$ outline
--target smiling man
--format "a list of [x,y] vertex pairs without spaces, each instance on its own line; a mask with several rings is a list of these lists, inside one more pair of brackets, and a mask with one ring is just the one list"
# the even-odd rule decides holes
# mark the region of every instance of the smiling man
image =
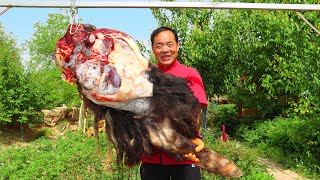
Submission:
[[[186,79],[190,82],[188,84],[194,95],[198,100],[201,108],[206,107],[208,103],[203,83],[199,73],[194,69],[183,65],[179,63],[178,58],[179,46],[179,42],[177,33],[174,29],[167,27],[161,27],[153,31],[151,35],[152,50],[158,62],[158,67],[161,71],[174,76]],[[140,170],[142,180],[155,180],[157,179],[162,180],[166,179],[177,180],[201,180],[200,167],[196,166],[193,161],[185,161],[179,162],[169,155],[162,151],[158,150],[150,157],[142,157],[142,164]],[[168,107],[168,109],[172,109],[175,107]]]

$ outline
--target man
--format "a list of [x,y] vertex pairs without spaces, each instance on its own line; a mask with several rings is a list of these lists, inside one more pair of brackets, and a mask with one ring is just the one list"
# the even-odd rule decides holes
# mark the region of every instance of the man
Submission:
[[[180,64],[178,60],[179,42],[177,34],[175,30],[168,27],[160,27],[151,33],[151,38],[152,50],[158,62],[158,66],[160,70],[171,75],[187,79],[190,82],[189,85],[195,97],[199,100],[200,106],[202,108],[206,107],[208,103],[206,97],[205,90],[203,85],[202,80],[198,72],[194,69]],[[200,167],[193,164],[195,162],[189,161],[177,162],[177,161],[165,153],[159,150],[150,157],[142,157],[142,164],[140,170],[141,180],[166,180],[171,178],[171,180],[201,180]]]

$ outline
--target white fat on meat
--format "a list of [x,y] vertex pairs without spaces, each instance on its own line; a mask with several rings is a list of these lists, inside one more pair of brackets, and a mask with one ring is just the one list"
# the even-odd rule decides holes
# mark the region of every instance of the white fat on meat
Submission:
[[108,60],[116,70],[121,78],[122,82],[120,90],[128,95],[125,99],[132,99],[144,97],[151,97],[153,93],[153,84],[148,80],[148,76],[146,74],[147,67],[142,65],[137,58],[137,57],[131,48],[125,43],[121,41],[115,41],[114,50],[108,55]]
[[91,61],[87,61],[84,63],[80,64],[76,71],[76,75],[79,82],[82,86],[84,88],[87,90],[94,90],[98,87],[100,79],[101,73],[101,71],[99,63],[95,60],[89,60]]
[[85,97],[91,100],[96,104],[107,106],[115,109],[128,111],[131,112],[135,113],[135,114],[143,116],[143,115],[147,114],[150,109],[150,102],[149,98],[145,98],[133,99],[129,101],[121,102],[102,101],[100,101],[90,95],[89,95]]

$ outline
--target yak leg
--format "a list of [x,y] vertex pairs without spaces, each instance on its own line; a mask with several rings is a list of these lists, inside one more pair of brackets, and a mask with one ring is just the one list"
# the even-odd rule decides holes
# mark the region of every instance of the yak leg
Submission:
[[242,176],[241,170],[232,162],[228,159],[211,150],[205,148],[199,152],[195,152],[196,145],[192,141],[185,137],[180,134],[173,129],[168,119],[164,119],[162,122],[158,122],[151,125],[147,127],[149,135],[152,145],[160,149],[164,150],[173,154],[181,157],[185,154],[192,153],[196,154],[196,157],[199,158],[200,162],[196,164],[203,168],[204,168],[210,172],[218,174],[225,176],[229,178],[233,178]]
[[200,161],[198,164],[200,167],[204,168],[208,171],[214,173],[219,174],[226,177],[231,178],[235,178],[239,177],[243,175],[241,171],[233,162],[226,158],[211,150],[207,148],[204,148],[201,152],[197,153],[195,153],[198,159],[199,157]]

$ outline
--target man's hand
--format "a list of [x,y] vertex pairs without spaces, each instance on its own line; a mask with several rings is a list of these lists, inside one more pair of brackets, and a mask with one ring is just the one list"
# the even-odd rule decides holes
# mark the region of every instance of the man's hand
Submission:
[[184,155],[187,159],[196,163],[199,163],[200,161],[196,156],[196,155],[192,153],[189,153]]
[[204,143],[200,138],[196,138],[191,140],[195,145],[197,145],[195,149],[195,152],[200,152],[204,147]]
[[[191,140],[195,145],[197,145],[195,149],[195,152],[199,152],[204,148],[204,144],[202,140],[200,138],[196,138]],[[199,163],[200,161],[196,156],[196,155],[192,153],[187,153],[189,154],[185,154],[185,157],[191,161],[196,162],[194,163]]]

